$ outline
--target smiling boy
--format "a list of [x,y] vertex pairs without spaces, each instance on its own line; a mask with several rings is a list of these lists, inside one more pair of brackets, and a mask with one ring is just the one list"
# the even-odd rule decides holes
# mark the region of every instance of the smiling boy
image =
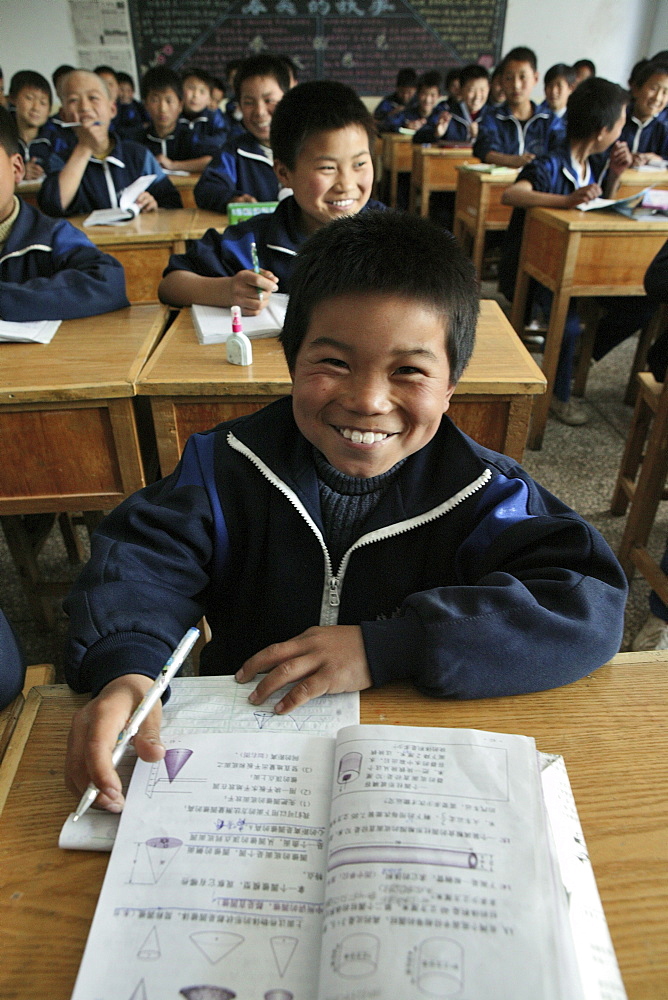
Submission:
[[[444,414],[473,349],[479,295],[472,267],[452,236],[423,218],[391,212],[365,212],[320,228],[301,249],[281,340],[293,383],[293,396],[190,439],[180,464],[170,477],[136,494],[113,512],[93,536],[91,560],[65,603],[72,620],[68,683],[96,696],[73,720],[67,773],[70,789],[79,796],[90,779],[103,790],[97,804],[118,812],[123,801],[110,756],[119,731],[187,627],[206,614],[213,636],[200,657],[200,674],[234,673],[241,684],[268,670],[249,698],[256,705],[291,680],[297,682],[275,708],[282,713],[316,696],[407,679],[429,695],[458,698],[494,697],[567,684],[602,664],[616,651],[621,635],[627,582],[611,551],[593,528],[539,486],[512,460],[487,450],[460,433]],[[159,706],[145,722],[134,744],[143,759],[161,759]]]
[[25,166],[25,180],[33,180],[43,177],[45,173],[62,167],[63,161],[55,152],[48,130],[45,126],[49,116],[52,98],[50,85],[44,76],[34,71],[25,70],[15,73],[11,80],[10,94],[14,107],[21,152]]
[[151,151],[160,165],[167,170],[184,170],[189,172],[200,173],[207,167],[223,141],[208,135],[199,125],[203,126],[208,124],[208,113],[192,120],[183,116],[185,101],[182,80],[174,70],[164,66],[157,66],[148,70],[141,81],[141,93],[150,121],[149,127],[145,130],[142,141]]
[[[373,181],[373,164],[370,150],[375,133],[373,118],[353,90],[342,84],[329,81],[313,81],[296,86],[285,95],[272,118],[271,137],[276,177],[284,187],[292,189],[292,195],[282,199],[274,213],[260,215],[229,228],[221,235],[213,228],[200,240],[192,242],[185,254],[172,256],[158,291],[161,300],[172,305],[239,305],[245,314],[256,314],[266,307],[273,291],[289,292],[295,253],[309,235],[330,221],[362,211],[369,205],[380,209],[380,203],[369,202]],[[255,242],[262,270],[259,275],[252,271],[251,243]]]

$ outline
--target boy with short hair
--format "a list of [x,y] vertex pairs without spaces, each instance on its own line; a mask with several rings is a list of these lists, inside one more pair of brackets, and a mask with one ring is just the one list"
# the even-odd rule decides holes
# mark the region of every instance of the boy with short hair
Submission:
[[150,151],[138,144],[109,133],[109,125],[115,114],[115,106],[109,97],[105,82],[96,74],[83,70],[76,70],[65,77],[62,86],[63,104],[68,117],[80,123],[78,128],[69,130],[77,133],[76,144],[62,169],[47,175],[37,196],[40,207],[50,215],[59,216],[90,212],[95,209],[117,207],[120,193],[130,184],[141,176],[155,174],[156,178],[147,190],[138,195],[137,202],[141,211],[153,211],[159,207],[172,208],[182,207],[181,198]]
[[[267,304],[273,291],[289,292],[295,253],[310,234],[334,219],[358,213],[368,207],[383,207],[377,202],[369,202],[373,181],[372,145],[375,134],[373,119],[353,89],[333,81],[311,81],[289,90],[276,109],[271,124],[271,143],[274,154],[274,168],[278,180],[292,191],[271,214],[263,214],[228,228],[222,235],[211,228],[201,240],[191,242],[186,253],[171,258],[159,288],[160,300],[173,305],[239,305],[245,314],[258,314]],[[262,269],[259,275],[254,273],[251,246],[254,241]]]
[[[91,560],[65,602],[71,623],[67,678],[74,689],[96,695],[73,719],[67,773],[69,788],[79,796],[91,780],[102,790],[96,805],[118,812],[124,803],[110,757],[119,731],[186,629],[205,614],[213,635],[200,657],[200,674],[233,673],[243,685],[266,673],[248,697],[254,706],[291,681],[299,682],[276,703],[279,715],[320,695],[409,680],[427,695],[454,698],[496,697],[549,688],[576,680],[606,662],[619,647],[627,588],[624,574],[602,537],[580,517],[533,481],[516,463],[471,441],[444,414],[473,349],[479,294],[472,266],[451,235],[427,220],[394,212],[367,212],[323,226],[301,249],[281,340],[293,383],[292,395],[190,439],[175,473],[123,502],[94,532]],[[163,757],[158,706],[140,730],[134,744],[140,757],[151,761]]]
[[150,119],[150,124],[144,133],[142,141],[163,168],[173,170],[183,170],[200,174],[209,164],[218,147],[217,141],[196,130],[193,123],[182,115],[184,105],[182,80],[174,70],[164,66],[157,66],[148,70],[140,82],[143,102]]
[[528,47],[517,47],[507,54],[501,63],[501,79],[506,101],[496,112],[487,115],[481,125],[473,152],[481,161],[503,166],[520,167],[531,161],[535,156],[545,154],[563,138],[563,125],[551,111],[539,111],[531,98],[532,91],[538,81],[536,54]]
[[550,110],[559,118],[563,119],[566,112],[567,102],[576,85],[576,74],[574,68],[562,63],[558,63],[548,69],[544,76],[545,100],[538,106],[539,110]]
[[142,142],[145,131],[150,119],[143,105],[134,96],[134,79],[128,74],[122,71],[117,73],[119,91],[116,120],[116,129],[121,138],[129,139],[138,142]]
[[381,100],[374,111],[374,118],[378,125],[379,131],[385,131],[385,123],[388,116],[403,111],[412,100],[416,93],[418,77],[416,71],[411,67],[406,67],[398,70],[394,92]]
[[217,107],[211,110],[212,78],[204,69],[192,68],[182,75],[183,97],[183,108],[180,120],[185,122],[199,140],[208,140],[213,149],[221,148],[228,139],[229,128],[224,115]]
[[45,77],[35,71],[25,70],[14,74],[10,86],[10,95],[16,120],[21,154],[25,165],[25,179],[34,180],[43,176],[47,172],[60,169],[65,161],[55,153],[46,123],[49,116],[51,104],[51,88]]
[[627,112],[627,118],[619,140],[627,146],[627,166],[637,166],[645,164],[661,165],[668,157],[668,123],[660,117],[668,105],[668,64],[664,65],[647,61],[632,75],[631,90],[633,101]]
[[593,76],[596,76],[596,68],[594,62],[588,59],[579,59],[572,65],[576,75],[576,87],[585,80]]
[[489,74],[485,68],[477,64],[471,64],[460,70],[460,99],[447,101],[447,106],[433,123],[423,126],[413,137],[413,143],[430,143],[442,139],[453,142],[463,142],[474,141],[478,134],[480,123],[485,115],[489,93]]
[[15,195],[15,186],[23,177],[24,169],[15,121],[8,109],[0,108],[0,319],[17,322],[51,319],[71,319],[100,314],[127,306],[124,271],[120,263],[94,246],[86,235],[66,221],[50,219]]
[[249,58],[242,63],[235,75],[235,88],[245,132],[228,141],[203,174],[194,189],[194,197],[197,205],[201,208],[224,213],[229,202],[277,201],[279,183],[273,168],[273,157],[270,145],[270,128],[273,114],[283,95],[290,90],[290,78],[285,62],[277,56],[262,55]]
[[403,110],[389,114],[386,119],[386,131],[398,132],[400,128],[408,128],[416,131],[426,125],[436,121],[441,111],[447,110],[447,101],[440,98],[441,76],[437,70],[425,72],[418,80],[415,96]]

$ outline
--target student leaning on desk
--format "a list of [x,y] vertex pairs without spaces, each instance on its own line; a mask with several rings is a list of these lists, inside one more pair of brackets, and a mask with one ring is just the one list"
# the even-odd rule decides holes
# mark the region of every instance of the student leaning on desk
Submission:
[[[512,460],[481,447],[461,433],[444,414],[473,348],[479,295],[472,266],[451,235],[427,220],[390,212],[366,212],[324,226],[307,241],[297,258],[282,341],[293,383],[293,396],[190,439],[175,473],[129,498],[104,521],[93,537],[91,559],[65,602],[71,625],[67,678],[76,691],[93,691],[95,698],[75,716],[69,742],[68,782],[78,796],[91,780],[101,789],[100,804],[117,812],[123,801],[110,756],[119,730],[186,630],[205,614],[213,634],[200,659],[201,674],[232,673],[244,684],[267,672],[249,698],[256,705],[288,682],[299,682],[276,706],[283,713],[316,696],[410,679],[424,692],[438,697],[473,698],[541,690],[570,682],[606,662],[619,647],[627,584],[613,553],[590,525],[531,480]],[[144,759],[161,759],[159,708],[147,720],[135,745]]]
[[100,314],[128,306],[125,290],[125,275],[121,264],[95,247],[85,235],[65,220],[53,220],[15,196],[15,185],[24,177],[24,162],[20,153],[16,123],[10,112],[0,106],[0,319],[15,322],[49,319],[71,319]]

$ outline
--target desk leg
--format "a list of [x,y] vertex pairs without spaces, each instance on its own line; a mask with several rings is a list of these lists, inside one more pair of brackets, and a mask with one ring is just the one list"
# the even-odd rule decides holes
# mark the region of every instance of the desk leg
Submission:
[[547,386],[545,395],[536,400],[534,408],[528,443],[529,448],[533,450],[540,450],[543,438],[556,375],[565,324],[571,297],[568,290],[555,295],[553,300],[549,323],[546,333],[542,368],[547,380]]
[[392,166],[390,174],[390,208],[397,208],[398,182],[398,173],[395,167]]

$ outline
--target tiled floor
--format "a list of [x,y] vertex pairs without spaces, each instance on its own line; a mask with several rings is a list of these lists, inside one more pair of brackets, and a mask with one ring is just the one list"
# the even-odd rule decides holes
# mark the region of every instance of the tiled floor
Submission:
[[[526,452],[524,465],[535,478],[592,522],[616,550],[625,519],[613,517],[609,512],[609,504],[632,411],[621,402],[627,379],[635,342],[628,341],[592,368],[586,398],[592,414],[591,421],[583,427],[566,427],[550,417],[542,450],[538,452]],[[54,662],[58,670],[58,677],[62,680],[63,650],[66,619],[59,609],[56,627],[48,630],[38,624],[31,615],[3,537],[0,531],[0,604],[14,625],[23,643],[29,662]],[[51,534],[40,557],[46,575],[54,579],[71,578],[77,571],[68,566],[62,541],[57,528]],[[633,582],[627,610],[624,649],[628,646],[646,616],[648,588],[642,579]],[[660,508],[652,536],[651,549],[658,558],[662,553],[668,530],[668,509]]]

